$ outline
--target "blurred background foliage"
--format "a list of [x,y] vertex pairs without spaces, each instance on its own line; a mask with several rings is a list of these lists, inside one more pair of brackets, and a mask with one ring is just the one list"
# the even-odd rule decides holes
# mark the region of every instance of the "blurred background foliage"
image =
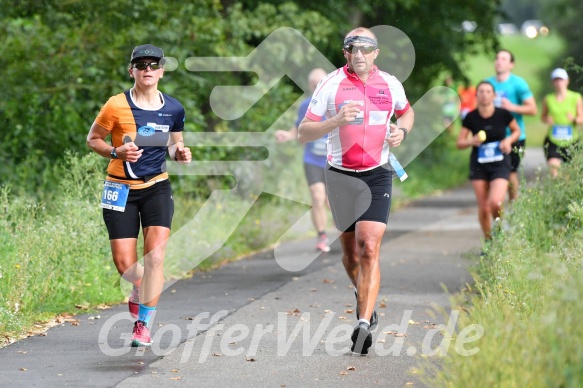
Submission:
[[[187,57],[222,56],[246,56],[275,29],[285,26],[297,29],[336,66],[343,66],[341,47],[344,34],[355,26],[391,25],[400,29],[410,37],[416,49],[416,67],[405,84],[410,100],[415,101],[444,70],[461,77],[460,62],[473,53],[493,50],[497,43],[493,27],[499,2],[490,0],[441,2],[383,1],[292,1],[233,1],[199,0],[190,2],[138,0],[132,2],[1,0],[0,33],[4,38],[0,50],[0,65],[2,69],[4,98],[0,100],[0,119],[2,123],[0,134],[0,182],[14,181],[13,189],[37,194],[46,192],[56,178],[52,167],[62,160],[66,149],[86,155],[85,137],[95,116],[109,97],[133,86],[126,70],[131,50],[137,45],[147,42],[163,47],[167,56],[178,58],[178,68],[166,76],[161,84],[161,90],[179,99],[187,111],[186,131],[203,132],[266,130],[303,92],[289,79],[282,80],[270,94],[239,120],[223,121],[212,112],[209,102],[210,92],[215,85],[239,85],[255,82],[249,73],[192,73],[183,68]],[[476,30],[470,33],[462,31],[460,27],[463,20],[480,20]],[[198,159],[217,159],[216,149],[200,149]],[[289,47],[289,55],[293,56],[294,47]]]

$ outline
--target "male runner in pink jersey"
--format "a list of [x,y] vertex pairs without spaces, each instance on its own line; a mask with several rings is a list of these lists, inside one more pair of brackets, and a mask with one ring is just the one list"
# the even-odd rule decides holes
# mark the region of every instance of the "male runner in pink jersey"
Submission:
[[[406,97],[401,83],[394,77],[378,69],[374,62],[379,52],[376,36],[368,28],[359,27],[348,33],[344,41],[343,50],[347,64],[326,76],[317,86],[305,117],[299,127],[299,140],[304,143],[318,139],[328,133],[326,187],[335,222],[341,233],[340,239],[343,247],[343,265],[356,290],[358,323],[352,335],[352,352],[367,354],[372,342],[371,332],[379,322],[374,308],[380,285],[379,253],[381,243],[388,219],[391,202],[392,182],[392,170],[389,164],[389,148],[399,146],[413,127],[414,113]],[[396,125],[389,123],[393,113],[398,121]],[[328,118],[321,122],[323,116]]]

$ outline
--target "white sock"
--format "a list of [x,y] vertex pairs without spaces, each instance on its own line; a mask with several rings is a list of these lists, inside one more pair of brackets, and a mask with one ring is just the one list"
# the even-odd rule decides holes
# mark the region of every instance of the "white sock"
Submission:
[[362,318],[358,320],[359,324],[361,322],[366,323],[370,328],[370,321]]

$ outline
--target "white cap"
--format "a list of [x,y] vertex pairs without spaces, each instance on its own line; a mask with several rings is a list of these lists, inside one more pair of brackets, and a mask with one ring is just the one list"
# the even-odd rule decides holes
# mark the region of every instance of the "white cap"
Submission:
[[569,80],[569,77],[567,73],[564,69],[560,68],[556,68],[556,69],[552,71],[551,76],[551,80],[553,80],[559,78],[565,80]]

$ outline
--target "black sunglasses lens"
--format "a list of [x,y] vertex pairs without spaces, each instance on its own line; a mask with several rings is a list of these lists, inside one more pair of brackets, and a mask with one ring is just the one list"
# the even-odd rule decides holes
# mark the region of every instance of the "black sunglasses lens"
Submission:
[[160,68],[160,65],[156,62],[149,63],[143,62],[139,62],[135,64],[134,67],[139,70],[145,70],[149,65],[151,70],[156,70]]

